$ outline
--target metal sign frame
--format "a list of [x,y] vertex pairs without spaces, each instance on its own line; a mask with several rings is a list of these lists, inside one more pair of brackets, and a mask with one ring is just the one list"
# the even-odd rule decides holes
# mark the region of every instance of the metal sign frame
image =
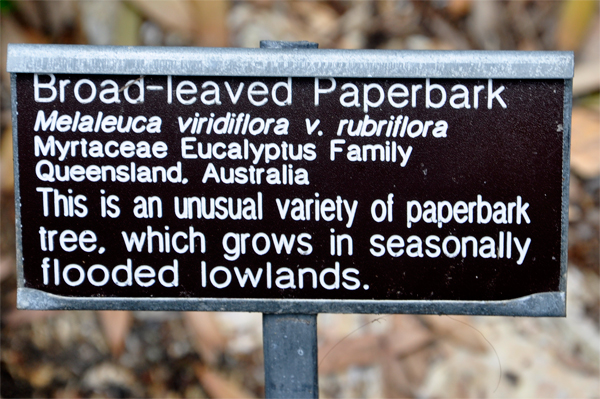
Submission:
[[[14,144],[18,287],[17,306],[22,309],[54,309],[77,310],[85,309],[203,311],[246,311],[286,314],[349,313],[391,313],[544,316],[564,316],[566,312],[566,290],[570,133],[574,60],[572,52],[410,51],[376,50],[320,50],[308,48],[275,49],[195,48],[171,48],[8,44],[7,71],[11,73],[13,134]],[[21,223],[17,126],[18,122],[17,111],[16,75],[20,73],[39,73],[168,75],[217,76],[399,78],[524,79],[559,79],[565,82],[563,116],[561,242],[560,276],[559,291],[534,294],[517,299],[498,301],[412,300],[329,300],[295,299],[167,298],[100,298],[64,297],[25,287],[23,273],[23,250],[21,238]]]

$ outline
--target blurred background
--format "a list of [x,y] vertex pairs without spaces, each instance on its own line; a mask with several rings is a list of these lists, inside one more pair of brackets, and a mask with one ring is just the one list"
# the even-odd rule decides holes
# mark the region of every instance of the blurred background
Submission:
[[16,310],[14,192],[9,75],[6,71],[6,43],[36,43],[171,46],[259,47],[259,40],[317,41],[321,48],[373,49],[506,50],[570,50],[575,52],[574,104],[573,108],[569,231],[568,315],[567,319],[390,315],[318,315],[321,398],[379,398],[383,397],[456,398],[600,398],[600,282],[599,278],[600,102],[600,23],[598,1],[477,1],[473,0],[395,1],[326,1],[296,2],[270,1],[1,1],[1,98],[0,187],[1,397],[98,398],[247,398],[264,396],[261,314],[238,313],[112,312],[49,312]]

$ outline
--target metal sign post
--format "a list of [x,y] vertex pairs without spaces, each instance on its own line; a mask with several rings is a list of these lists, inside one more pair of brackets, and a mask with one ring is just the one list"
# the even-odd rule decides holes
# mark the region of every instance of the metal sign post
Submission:
[[283,315],[269,314],[263,314],[263,335],[265,378],[265,394],[267,398],[315,398],[319,397],[318,386],[318,357],[317,334],[317,315],[297,315],[287,314]]
[[[263,341],[265,376],[265,394],[267,398],[318,398],[318,352],[317,329],[317,314],[277,314],[263,313]],[[318,48],[318,44],[306,42],[261,41],[260,48]]]

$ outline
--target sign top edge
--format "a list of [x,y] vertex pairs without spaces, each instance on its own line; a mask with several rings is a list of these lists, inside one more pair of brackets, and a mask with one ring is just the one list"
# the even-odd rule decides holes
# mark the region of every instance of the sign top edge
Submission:
[[501,51],[393,50],[285,49],[165,47],[17,44],[9,44],[7,52],[7,71],[13,73],[133,74],[156,75],[312,77],[401,78],[450,78],[573,79],[574,57],[571,51]]

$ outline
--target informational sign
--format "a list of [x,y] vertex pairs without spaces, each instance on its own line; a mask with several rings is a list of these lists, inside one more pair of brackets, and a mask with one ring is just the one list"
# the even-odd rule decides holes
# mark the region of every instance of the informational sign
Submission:
[[[395,73],[385,59],[389,72],[370,75],[352,72],[352,59],[328,72],[325,50],[305,50],[295,66],[293,58],[276,68],[267,64],[278,50],[254,50],[254,61],[228,68],[218,68],[219,51],[179,50],[206,66],[192,73],[184,60],[161,69],[142,65],[136,73],[117,61],[133,57],[126,48],[94,48],[85,71],[44,57],[37,47],[11,46],[8,71],[13,72],[13,101],[20,268],[20,307],[29,308],[137,308],[320,312],[398,312],[559,315],[564,314],[568,165],[572,56],[564,53],[541,53],[560,66],[545,74],[534,54],[512,55],[502,70],[502,53],[470,53],[474,66],[462,76],[420,66],[426,59],[402,66],[417,73]],[[512,76],[518,65],[531,63],[527,76]],[[433,61],[452,67],[442,52]],[[403,52],[388,53],[400,66]],[[111,70],[105,58],[112,57],[117,66]],[[490,65],[478,64],[477,57],[489,59]],[[73,48],[58,46],[63,53],[76,52]],[[369,52],[375,70],[378,66],[376,55]],[[250,69],[261,62],[264,71]],[[294,50],[280,52],[292,58]]]

